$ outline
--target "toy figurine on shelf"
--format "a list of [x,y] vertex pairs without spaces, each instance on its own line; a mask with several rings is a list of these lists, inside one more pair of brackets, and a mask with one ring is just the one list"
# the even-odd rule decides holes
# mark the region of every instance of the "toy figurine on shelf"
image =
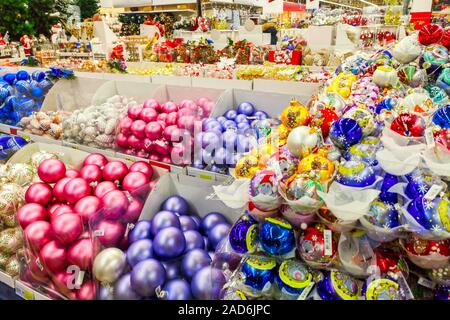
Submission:
[[63,36],[64,31],[63,30],[61,24],[56,24],[51,27],[52,34],[50,38],[53,45],[55,45],[59,44]]
[[23,35],[20,39],[20,41],[22,44],[24,49],[25,55],[29,56],[30,54],[31,56],[31,51],[33,43],[31,37],[27,35]]
[[8,44],[8,39],[9,37],[7,32],[4,38],[3,36],[0,32],[0,47],[7,46]]

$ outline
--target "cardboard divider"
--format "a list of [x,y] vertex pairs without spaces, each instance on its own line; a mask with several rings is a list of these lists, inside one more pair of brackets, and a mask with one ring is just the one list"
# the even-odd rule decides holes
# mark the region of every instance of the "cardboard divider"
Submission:
[[130,98],[134,98],[138,103],[142,103],[149,98],[150,98],[160,90],[161,85],[153,84],[145,82],[123,81],[109,80],[97,89],[91,101],[94,105],[98,105],[103,103],[109,98],[116,95],[121,95]]
[[151,83],[151,77],[149,76],[140,75],[132,74],[126,74],[108,73],[104,73],[103,76],[104,79],[112,80],[127,81],[138,82]]
[[166,85],[159,88],[151,98],[155,99],[160,103],[164,103],[168,101],[172,101],[176,103],[179,103],[185,99],[189,99],[195,101],[202,97],[205,97],[212,101],[217,102],[221,99],[220,98],[225,91],[225,90],[216,89],[210,88],[203,88],[189,87],[170,85]]
[[192,84],[192,78],[187,76],[170,76],[160,75],[156,75],[151,77],[152,81],[152,83],[157,84],[177,85],[178,86],[191,86]]
[[192,77],[192,86],[195,87],[209,88],[222,89],[237,89],[252,90],[253,86],[253,80],[224,79],[208,78],[198,77]]
[[255,91],[272,92],[277,93],[290,94],[295,95],[301,97],[301,102],[305,103],[310,99],[312,95],[319,91],[320,84],[318,83],[301,82],[291,81],[268,80],[260,79],[253,79],[253,88]]

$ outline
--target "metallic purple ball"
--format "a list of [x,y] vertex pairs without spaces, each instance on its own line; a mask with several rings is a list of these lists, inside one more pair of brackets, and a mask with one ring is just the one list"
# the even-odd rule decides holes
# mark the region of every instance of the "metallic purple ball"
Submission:
[[134,242],[131,244],[126,253],[127,260],[128,264],[132,267],[136,265],[138,263],[144,260],[146,260],[153,257],[152,241],[149,239],[143,239]]
[[238,106],[237,111],[240,114],[244,114],[247,116],[252,116],[255,112],[255,107],[249,102],[243,102]]
[[184,232],[184,236],[186,241],[186,247],[185,251],[187,252],[194,249],[205,249],[205,244],[203,238],[203,237],[198,231],[192,230],[188,230]]
[[136,292],[132,289],[131,284],[131,275],[132,274],[128,273],[119,278],[119,279],[114,286],[114,291],[113,289],[114,295],[114,300],[139,300],[143,298]]
[[237,114],[238,114],[236,110],[229,110],[225,112],[223,116],[227,119],[230,120],[234,120],[236,118]]
[[188,216],[180,216],[179,218],[181,226],[182,231],[193,230],[198,230],[199,228],[199,226],[195,219],[192,218],[194,217]]
[[180,262],[177,260],[173,260],[171,261],[166,261],[162,262],[162,266],[163,265],[166,272],[166,279],[169,280],[180,278]]
[[191,284],[191,291],[194,297],[199,300],[218,300],[220,297],[220,293],[226,280],[221,270],[213,268],[208,266],[203,268],[196,273],[193,278]]
[[142,220],[138,222],[137,222],[134,227],[130,232],[128,236],[130,244],[131,243],[143,239],[150,239],[151,237],[151,225],[152,225],[151,221],[146,220]]
[[211,229],[208,232],[208,237],[210,245],[212,249],[216,250],[218,246],[222,241],[224,239],[227,237],[230,231],[231,226],[227,223],[222,223],[215,226]]
[[218,224],[222,223],[226,223],[228,222],[224,215],[218,212],[210,212],[203,218],[200,227],[203,233],[206,235],[208,231]]
[[166,297],[163,299],[168,300],[192,300],[192,296],[190,288],[190,284],[186,281],[181,279],[175,279],[166,283],[162,290],[166,292]]
[[177,213],[180,215],[188,215],[189,213],[189,205],[188,203],[183,197],[179,196],[171,196],[165,200],[161,206],[160,210],[165,210]]
[[149,259],[141,262],[136,265],[133,269],[131,273],[130,281],[132,289],[142,296],[145,297],[151,297],[155,296],[155,291],[158,286],[162,286],[164,284],[166,277],[166,273],[164,268],[160,262],[154,259]]
[[153,241],[153,249],[155,254],[159,257],[163,259],[172,259],[177,257],[181,255],[185,251],[186,245],[186,241],[183,233],[180,229],[173,227],[169,227],[163,229],[156,234]]
[[158,232],[163,229],[169,227],[181,228],[181,226],[179,218],[174,212],[168,211],[160,211],[154,216],[152,220],[151,231],[152,236],[155,237]]
[[183,274],[186,278],[190,279],[194,276],[196,272],[203,268],[203,267],[211,265],[211,259],[207,251],[200,249],[195,249],[186,253],[183,258],[181,264],[181,270]]

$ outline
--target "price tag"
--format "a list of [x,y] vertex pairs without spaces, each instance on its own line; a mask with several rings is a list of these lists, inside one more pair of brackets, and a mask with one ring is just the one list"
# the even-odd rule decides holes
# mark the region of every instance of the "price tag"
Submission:
[[204,174],[200,174],[199,176],[201,179],[208,180],[212,180],[212,176]]
[[309,294],[315,285],[315,282],[312,281],[302,292],[298,298],[297,300],[306,300],[309,295]]
[[435,142],[433,133],[431,128],[427,128],[425,131],[425,137],[426,143],[429,149],[430,148],[434,148],[435,146]]
[[419,284],[425,287],[432,289],[434,289],[436,285],[433,281],[430,280],[422,277],[420,277],[418,281],[418,285]]
[[94,236],[95,237],[99,237],[104,236],[104,230],[95,230],[93,234]]
[[34,294],[33,291],[32,291],[21,285],[17,286],[16,284],[16,289],[15,291],[17,295],[25,300],[35,300]]
[[135,225],[132,223],[128,223],[126,227],[125,234],[124,236],[127,237],[129,233],[134,227]]
[[330,256],[333,254],[332,245],[332,231],[327,229],[325,230],[324,231],[324,247],[325,245],[324,251],[324,255],[326,256]]
[[25,134],[24,135],[23,133],[22,138],[27,141],[31,141],[31,137],[29,135]]
[[39,258],[37,258],[35,262],[37,266],[38,266],[41,271],[45,270],[44,269],[43,265],[41,264],[43,263],[41,263]]
[[442,188],[442,186],[433,184],[425,195],[424,198],[429,201],[431,201],[435,199],[437,195],[441,192]]

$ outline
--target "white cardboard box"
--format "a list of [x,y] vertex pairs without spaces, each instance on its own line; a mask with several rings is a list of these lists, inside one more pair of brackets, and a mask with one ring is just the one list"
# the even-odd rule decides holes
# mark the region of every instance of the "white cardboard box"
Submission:
[[202,88],[181,86],[169,85],[159,87],[152,97],[158,101],[158,102],[163,103],[168,101],[172,101],[176,103],[179,103],[185,99],[189,99],[195,101],[202,97],[205,97],[212,101],[217,102],[225,90],[216,89],[212,88]]
[[139,103],[142,103],[149,98],[150,98],[160,89],[161,85],[153,84],[149,82],[136,82],[127,80],[123,81],[113,80],[109,80],[101,85],[96,91],[92,99],[92,103],[96,105],[103,103],[109,98],[116,95],[121,95],[126,97],[133,98]]
[[224,89],[237,89],[252,90],[253,86],[253,80],[224,79],[208,78],[198,77],[192,77],[192,86],[195,87],[209,88]]
[[308,102],[312,95],[319,91],[320,84],[314,83],[291,81],[265,80],[263,79],[254,79],[253,85],[253,89],[256,91],[276,93],[292,95],[297,97],[304,103]]
[[122,74],[108,73],[104,73],[104,78],[110,80],[128,81],[150,83],[151,81],[151,77],[149,76],[130,74]]
[[157,84],[177,85],[180,86],[192,86],[191,77],[183,76],[172,76],[156,75],[151,77],[152,81],[152,83]]

